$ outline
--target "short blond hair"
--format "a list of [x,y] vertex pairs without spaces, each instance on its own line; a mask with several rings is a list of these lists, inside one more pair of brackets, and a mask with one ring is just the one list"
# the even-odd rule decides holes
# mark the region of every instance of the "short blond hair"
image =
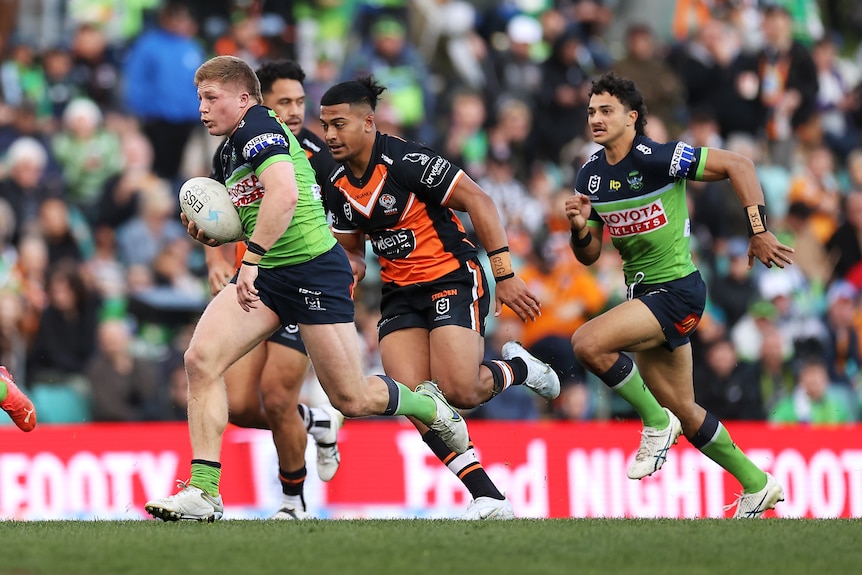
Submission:
[[239,86],[260,104],[263,100],[259,80],[252,68],[243,60],[234,56],[225,55],[212,58],[200,66],[195,73],[194,81],[196,87],[206,81],[214,81],[224,85],[232,85]]

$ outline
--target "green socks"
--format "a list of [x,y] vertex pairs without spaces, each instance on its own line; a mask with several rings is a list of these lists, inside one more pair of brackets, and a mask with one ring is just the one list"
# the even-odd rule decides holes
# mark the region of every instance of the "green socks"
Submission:
[[402,384],[397,383],[399,397],[398,398],[398,406],[394,414],[397,415],[408,415],[413,416],[424,422],[430,422],[435,418],[436,414],[437,406],[435,401],[429,397],[414,392]]
[[652,427],[661,430],[666,428],[670,423],[668,415],[652,394],[645,384],[636,367],[633,367],[629,378],[611,389],[630,404],[636,411],[642,419],[644,426]]
[[746,493],[752,493],[760,490],[765,487],[767,480],[766,473],[756,466],[733,441],[728,431],[719,423],[718,433],[712,441],[699,448],[701,452],[730,473],[739,481]]
[[219,496],[219,487],[221,468],[221,463],[194,459],[191,465],[191,477],[189,484],[202,489],[210,495],[214,497]]

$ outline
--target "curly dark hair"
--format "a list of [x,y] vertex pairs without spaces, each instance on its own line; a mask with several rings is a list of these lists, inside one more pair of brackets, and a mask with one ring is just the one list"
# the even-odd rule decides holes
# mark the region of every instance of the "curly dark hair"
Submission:
[[272,91],[272,87],[275,82],[280,79],[297,80],[300,84],[304,83],[306,77],[305,73],[299,64],[292,60],[278,60],[266,62],[256,70],[256,74],[260,82],[262,92],[267,93]]
[[382,93],[387,88],[377,82],[373,75],[359,77],[354,80],[347,81],[336,84],[327,90],[321,98],[320,103],[321,106],[328,106],[346,103],[352,106],[358,104],[367,104],[374,111]]
[[616,98],[625,106],[630,110],[636,111],[638,115],[635,125],[635,130],[637,134],[644,135],[647,122],[647,109],[643,96],[633,81],[618,76],[613,72],[608,72],[592,82],[592,84],[589,96],[606,93]]

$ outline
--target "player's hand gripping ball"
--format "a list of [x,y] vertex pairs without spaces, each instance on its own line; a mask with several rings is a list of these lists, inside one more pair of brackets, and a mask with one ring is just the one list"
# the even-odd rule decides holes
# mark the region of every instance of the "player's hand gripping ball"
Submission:
[[185,182],[181,187],[179,193],[179,202],[182,211],[190,221],[194,222],[198,229],[203,230],[207,238],[215,239],[221,243],[227,243],[237,241],[244,238],[242,225],[237,210],[233,204],[225,186],[218,181],[205,177],[193,177]]

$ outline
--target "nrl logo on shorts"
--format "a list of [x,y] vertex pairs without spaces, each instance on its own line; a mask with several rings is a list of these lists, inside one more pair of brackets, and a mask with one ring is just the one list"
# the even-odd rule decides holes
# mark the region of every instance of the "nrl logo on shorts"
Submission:
[[439,315],[443,315],[448,313],[450,309],[450,301],[448,297],[444,297],[436,301],[435,306],[436,313]]
[[592,194],[596,194],[599,189],[601,181],[601,177],[597,175],[593,175],[589,177],[588,186],[588,191]]
[[348,221],[352,221],[353,219],[352,209],[349,203],[345,203],[344,205],[343,203],[343,211],[344,215]]
[[382,195],[378,201],[379,205],[383,207],[385,215],[390,215],[398,211],[394,208],[396,201],[395,197],[392,195],[387,193]]

